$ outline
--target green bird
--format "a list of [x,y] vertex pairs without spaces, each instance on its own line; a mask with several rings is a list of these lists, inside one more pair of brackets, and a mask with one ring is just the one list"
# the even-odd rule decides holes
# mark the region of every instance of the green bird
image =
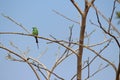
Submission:
[[39,48],[38,41],[38,37],[37,39],[38,34],[38,30],[37,27],[33,27],[32,33],[35,37],[35,38],[37,45],[38,49]]
[[117,11],[116,14],[117,18],[120,19],[120,11]]

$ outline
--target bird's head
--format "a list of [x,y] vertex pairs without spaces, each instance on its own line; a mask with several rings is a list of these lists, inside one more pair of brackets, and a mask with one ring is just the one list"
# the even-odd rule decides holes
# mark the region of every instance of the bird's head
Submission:
[[32,29],[37,29],[37,27],[32,27]]

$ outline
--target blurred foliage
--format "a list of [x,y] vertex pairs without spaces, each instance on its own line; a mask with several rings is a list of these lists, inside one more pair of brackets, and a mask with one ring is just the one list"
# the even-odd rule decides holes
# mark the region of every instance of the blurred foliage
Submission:
[[120,20],[120,11],[116,11],[116,15],[118,19],[119,18]]
[[[116,16],[118,20],[119,18],[120,19],[120,11],[116,11]],[[118,22],[118,24],[120,24],[120,20]]]

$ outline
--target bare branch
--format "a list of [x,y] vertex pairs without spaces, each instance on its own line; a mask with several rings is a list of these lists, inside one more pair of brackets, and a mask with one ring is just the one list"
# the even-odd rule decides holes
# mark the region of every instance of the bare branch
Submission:
[[87,78],[91,77],[90,76],[90,67],[89,60],[89,56],[88,58],[87,64],[88,66],[88,77]]
[[[74,51],[74,50],[67,46],[63,44],[59,41],[58,40],[54,40],[47,38],[39,36],[37,36],[38,38],[49,41],[56,43],[64,47],[69,50],[76,55],[78,55],[77,52]],[[19,33],[15,32],[0,32],[0,34],[14,34],[27,36],[33,36],[34,38],[34,35],[30,34]]]
[[[47,67],[37,59],[35,59],[31,57],[27,58],[27,60],[31,60],[34,61],[30,63],[33,63],[34,62],[46,69],[47,69]],[[50,73],[46,71],[47,75]]]
[[83,13],[79,7],[75,2],[74,0],[71,0],[72,3],[76,8],[81,15],[83,15]]
[[[67,59],[67,56],[68,58],[71,54],[72,55],[72,53],[70,54],[68,54],[69,52],[70,51],[66,48],[62,55],[60,56],[54,64],[52,68],[51,67],[51,72],[53,72],[56,67],[66,59]],[[68,47],[72,46],[71,45],[72,37],[72,32],[73,26],[74,25],[70,26],[69,30],[70,28],[70,34],[68,39],[69,43],[68,41]],[[57,40],[55,37],[51,36],[53,39]],[[49,74],[48,79],[50,79],[51,74]],[[66,54],[66,55],[65,56],[65,54]]]
[[59,15],[68,20],[75,23],[80,24],[80,22],[78,22],[69,18],[66,16],[55,10],[52,11]]
[[[97,53],[100,55],[109,45],[111,41],[110,41]],[[89,65],[92,64],[92,63],[98,56],[96,55],[90,62],[89,60]],[[85,69],[88,65],[88,63],[86,66],[81,69]]]
[[17,22],[13,19],[10,17],[3,14],[1,15],[14,23],[19,26],[25,31],[28,33],[30,33],[23,25]]
[[[51,73],[58,78],[62,80],[65,80],[63,78],[56,74],[57,73],[52,72],[46,68],[44,68],[40,66],[33,63],[30,63],[39,69],[42,69],[50,73]],[[48,78],[47,80],[49,80]]]
[[47,69],[46,66],[39,61],[35,59],[29,57],[29,58],[26,59],[28,60],[32,60],[31,64],[36,67],[37,67],[38,71],[42,74],[45,79],[48,80],[47,77],[47,76],[49,72],[47,71],[46,70],[47,75],[44,74],[39,67],[40,66],[41,66],[46,69]]
[[10,45],[21,53],[23,52],[14,44],[14,43],[10,41]]
[[109,66],[109,64],[107,64],[107,65],[101,68],[100,68],[97,70],[95,72],[85,79],[85,80],[89,80],[89,78],[93,77],[95,75],[99,72],[103,70]]
[[116,73],[117,71],[117,69],[115,65],[105,58],[100,55],[94,50],[86,46],[83,46],[88,49],[94,53],[103,60],[110,64],[113,68],[115,71]]
[[14,55],[15,55],[20,58],[28,64],[31,68],[35,74],[38,80],[40,80],[40,78],[38,74],[34,68],[27,60],[27,59],[16,53],[11,50],[8,49],[8,48],[1,46],[0,47],[1,49],[5,50]]
[[112,11],[111,16],[109,20],[110,21],[109,25],[108,32],[110,32],[111,24],[110,24],[112,21],[113,16],[115,9],[115,5],[117,0],[114,0],[113,8]]
[[100,14],[112,27],[114,31],[115,30],[119,36],[120,38],[120,32],[119,32],[117,28],[116,30],[116,28],[104,15],[94,6],[96,5],[91,6],[96,10],[96,12]]
[[[107,34],[113,38],[116,42],[119,48],[120,51],[120,44],[116,37],[108,32],[103,28],[101,23],[99,19],[99,17],[97,11],[96,9],[96,11],[97,19],[101,29]],[[120,52],[119,54],[119,64],[120,62]],[[116,71],[116,74],[119,74],[117,72],[118,72],[116,68],[115,72]],[[113,66],[113,68],[114,68],[114,67]],[[119,67],[118,68],[119,70]]]

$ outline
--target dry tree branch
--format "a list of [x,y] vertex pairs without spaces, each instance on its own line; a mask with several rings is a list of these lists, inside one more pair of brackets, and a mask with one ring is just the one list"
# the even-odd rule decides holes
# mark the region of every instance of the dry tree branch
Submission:
[[86,32],[85,38],[87,38],[87,45],[89,45],[90,41],[90,36],[97,30],[95,29],[89,33]]
[[85,48],[93,52],[94,53],[103,60],[110,64],[113,68],[115,71],[116,73],[117,71],[117,69],[115,65],[111,62],[105,58],[100,55],[99,53],[92,49],[86,46],[82,46]]
[[116,30],[116,28],[104,15],[94,6],[96,5],[91,6],[94,8],[96,12],[100,14],[112,27],[114,31],[115,30],[119,36],[120,38],[120,32],[119,32],[117,28]]
[[[111,16],[111,20],[110,21],[99,11],[98,10],[95,6],[93,6],[96,12],[96,14],[99,26],[104,32],[114,39],[117,44],[119,48],[120,51],[120,44],[118,40],[115,36],[110,33],[110,29],[107,30],[109,31],[107,31],[105,30],[102,25],[99,19],[99,17],[98,13],[109,23],[109,28],[110,28],[111,25],[112,27],[115,31],[116,31],[119,36],[120,36],[120,33],[111,22],[114,11],[115,7],[116,0],[114,2],[112,13]],[[119,67],[120,63],[120,52],[119,55],[119,59],[118,72],[116,68],[116,80],[119,80],[119,76],[120,66]]]
[[[101,45],[114,39],[112,38],[106,40],[95,44],[87,45],[89,47],[93,47]],[[66,43],[70,44],[68,43],[70,42],[64,40],[59,40],[59,42]],[[71,42],[71,44],[78,45],[80,44],[77,42]],[[119,38],[119,37],[118,36],[118,38]]]
[[85,79],[85,80],[89,80],[89,78],[93,77],[95,75],[99,72],[103,70],[109,66],[109,64],[107,64],[107,65],[101,68],[100,68],[97,70],[95,72]]
[[[56,67],[66,59],[71,55],[73,55],[71,54],[73,53],[69,54],[64,57],[60,57],[54,64],[50,71],[52,73]],[[51,74],[49,74],[48,79],[50,79]]]
[[[120,44],[116,37],[109,32],[108,32],[103,28],[101,23],[99,19],[98,12],[97,8],[95,7],[94,7],[96,12],[97,18],[99,24],[101,29],[107,34],[115,40],[119,48],[119,52],[120,50]],[[116,80],[119,80],[120,68],[120,52],[119,54],[119,58],[118,71],[116,71]],[[120,37],[120,32],[112,25],[113,24],[106,20],[108,19],[102,15],[105,20],[110,24],[111,24],[111,25],[113,28],[118,34]],[[115,5],[115,2],[114,3]]]
[[94,44],[88,45],[88,47],[93,47],[101,45],[112,40],[112,38],[108,39],[104,41]]
[[31,68],[36,76],[38,80],[40,80],[40,78],[38,74],[34,68],[27,60],[27,59],[18,54],[13,51],[8,49],[8,48],[1,46],[0,47],[0,48],[7,51],[12,54],[17,56],[18,57],[28,64]]
[[[53,75],[62,80],[65,80],[63,78],[57,75],[57,74],[50,70],[46,68],[46,66],[39,61],[30,57],[29,56],[28,60],[32,60],[33,62],[30,63],[39,69],[38,70],[42,73],[42,74],[46,80],[50,80],[50,79],[49,75],[53,74]],[[47,74],[47,76],[45,76],[45,75],[41,70],[41,69],[45,70]],[[35,63],[36,63],[36,64],[35,65]]]
[[59,15],[68,20],[75,23],[80,24],[80,23],[76,21],[71,19],[66,16],[55,10],[51,10],[54,12],[58,15]]
[[82,78],[82,70],[81,72],[82,66],[82,61],[83,51],[84,37],[86,26],[86,21],[88,12],[91,6],[94,2],[96,0],[91,0],[89,3],[88,0],[85,0],[85,6],[84,11],[81,10],[79,6],[78,6],[74,0],[71,0],[71,2],[75,7],[79,13],[80,15],[81,13],[82,21],[81,19],[81,24],[80,29],[81,27],[80,31],[79,42],[79,47],[77,59],[77,80],[81,80]]
[[[52,36],[55,40],[53,40],[46,38],[41,38],[55,43],[56,43],[64,47],[69,50],[77,56],[78,56],[77,52],[76,52],[71,48],[70,47],[65,45],[62,43],[60,43],[62,42],[58,40]],[[38,36],[38,38],[39,38],[39,37]]]
[[[39,37],[38,35],[38,39],[39,38],[53,42],[57,43],[61,45],[70,50],[71,49],[72,51],[72,53],[78,54],[77,53],[70,48],[61,43],[58,42],[60,41],[55,40],[47,39],[49,38]],[[20,33],[10,32],[0,32],[0,34],[11,34],[24,35],[29,36],[33,36],[35,35],[29,34]]]
[[[97,52],[89,47],[87,46],[85,47],[86,46],[82,46],[86,48],[91,51],[92,49],[93,54],[95,51],[96,56],[90,61],[89,62],[87,65],[82,68],[82,70],[83,70],[89,66],[91,64],[92,64],[93,61],[98,57],[102,58],[101,57],[103,56],[97,56],[99,55],[108,47],[111,41],[110,41],[98,52]],[[73,80],[76,76],[77,74],[76,74],[70,79]],[[112,65],[116,68],[114,65],[115,64],[110,63],[111,67]],[[93,53],[93,51],[94,51],[94,52]],[[109,62],[108,61],[108,63],[109,63]]]
[[93,73],[90,77],[94,76],[96,74],[102,70],[108,67],[109,65],[108,63],[107,65],[99,69]]
[[64,79],[55,73],[50,71],[51,70],[46,69],[42,67],[39,67],[39,68],[49,72],[51,73],[61,80],[65,80]]
[[[71,47],[72,37],[73,32],[72,34],[73,30],[72,32],[73,28],[74,25],[70,26],[69,29],[70,30],[69,34],[70,32],[68,40],[69,41],[68,46],[69,47]],[[68,53],[66,54],[67,56],[69,52],[70,51],[66,49],[65,53],[66,52]]]
[[[66,48],[62,55],[60,56],[54,64],[51,70],[52,73],[56,67],[68,57],[73,53],[69,54],[68,55],[69,51],[67,48]],[[70,26],[69,30],[70,28],[70,34],[68,39],[69,43],[68,41],[68,47],[71,47],[72,37],[72,32],[73,26],[74,25]],[[55,37],[51,36],[53,39],[57,40]],[[51,74],[49,74],[48,79],[50,78]]]
[[[46,66],[39,61],[35,59],[29,57],[28,60],[32,60],[34,62],[31,62],[31,64],[38,68],[38,69],[43,76],[46,80],[50,80],[49,76],[48,78],[49,74],[52,74],[58,78],[62,80],[64,80],[64,79],[52,71],[50,71],[50,70],[46,68]],[[47,77],[41,70],[41,69],[46,71],[47,75]],[[35,65],[35,63],[36,63],[36,64]]]
[[111,16],[109,20],[110,23],[109,24],[108,32],[110,32],[111,24],[110,24],[112,21],[113,16],[116,6],[115,8],[116,2],[118,0],[114,0],[113,8],[112,11]]
[[18,51],[20,52],[18,53],[21,53],[24,57],[28,54],[30,50],[27,48],[27,50],[23,51],[17,46],[12,42],[10,40],[10,45]]
[[40,55],[36,58],[39,59],[47,52],[48,48],[47,46],[46,49],[44,51],[40,52]]
[[83,13],[80,8],[75,2],[74,0],[71,0],[72,3],[76,8],[81,15],[83,15]]
[[[35,59],[31,57],[27,58],[27,60],[31,61],[32,60],[31,64],[35,66],[37,63],[38,66],[42,66],[43,68],[47,69],[47,67],[37,59]],[[47,78],[44,74],[44,73],[41,74],[44,76],[47,80]],[[46,72],[48,77],[49,72],[47,71]],[[42,72],[41,69],[40,72]],[[36,63],[36,64],[35,65],[35,63]],[[38,68],[38,70],[39,70],[39,69]]]
[[[111,42],[111,40],[98,52],[99,55],[108,47]],[[98,57],[97,54],[89,63],[89,65]],[[82,69],[85,69],[88,65],[87,65]]]
[[93,4],[95,1],[96,0],[91,0],[89,3],[88,0],[85,0],[85,7],[84,12],[87,13],[88,13],[89,9]]
[[[89,45],[86,46],[90,47],[93,47],[101,45],[112,40],[113,40],[113,38],[109,38],[111,39],[108,39],[104,41],[97,43]],[[67,43],[69,44],[69,42],[64,40],[59,40],[59,42],[64,43],[62,44]],[[78,45],[80,44],[77,42],[71,42],[71,44]],[[119,37],[118,36],[118,38],[119,38]],[[51,42],[50,41],[50,43],[51,43]]]
[[90,76],[90,67],[89,60],[89,56],[87,61],[88,69],[88,77],[87,78],[91,77]]
[[[38,38],[49,41],[56,43],[66,48],[76,55],[78,55],[77,52],[74,51],[74,50],[60,42],[61,41],[55,40],[54,40],[47,38],[39,36],[38,37]],[[14,34],[27,36],[33,36],[34,38],[34,35],[30,34],[21,33],[13,32],[0,32],[0,34]]]
[[[51,74],[52,74],[58,78],[62,80],[64,80],[64,79],[55,73],[50,71],[50,70],[42,66],[43,67],[39,66],[39,62],[38,64],[32,63],[31,64],[38,68],[38,70],[42,69],[50,73]],[[44,75],[47,80],[51,80],[48,78]]]
[[[38,70],[43,76],[46,80],[48,80],[46,76],[41,70],[39,67]],[[34,65],[36,64],[31,64]]]
[[14,44],[14,43],[10,41],[10,45],[21,53],[23,52]]
[[94,30],[90,32],[90,33],[85,35],[86,38],[87,36],[87,38],[91,36],[96,30],[95,28]]
[[[107,34],[113,38],[116,42],[120,50],[120,44],[116,37],[105,30],[102,25],[99,19],[99,16],[97,11],[96,9],[96,14],[99,25],[102,30]],[[116,72],[117,74],[117,69],[115,70]],[[120,58],[120,53],[119,56]]]
[[23,25],[17,22],[13,19],[10,17],[3,14],[1,15],[14,23],[19,26],[25,31],[28,33],[30,33]]
[[118,65],[118,70],[116,76],[116,80],[120,80],[120,61]]

